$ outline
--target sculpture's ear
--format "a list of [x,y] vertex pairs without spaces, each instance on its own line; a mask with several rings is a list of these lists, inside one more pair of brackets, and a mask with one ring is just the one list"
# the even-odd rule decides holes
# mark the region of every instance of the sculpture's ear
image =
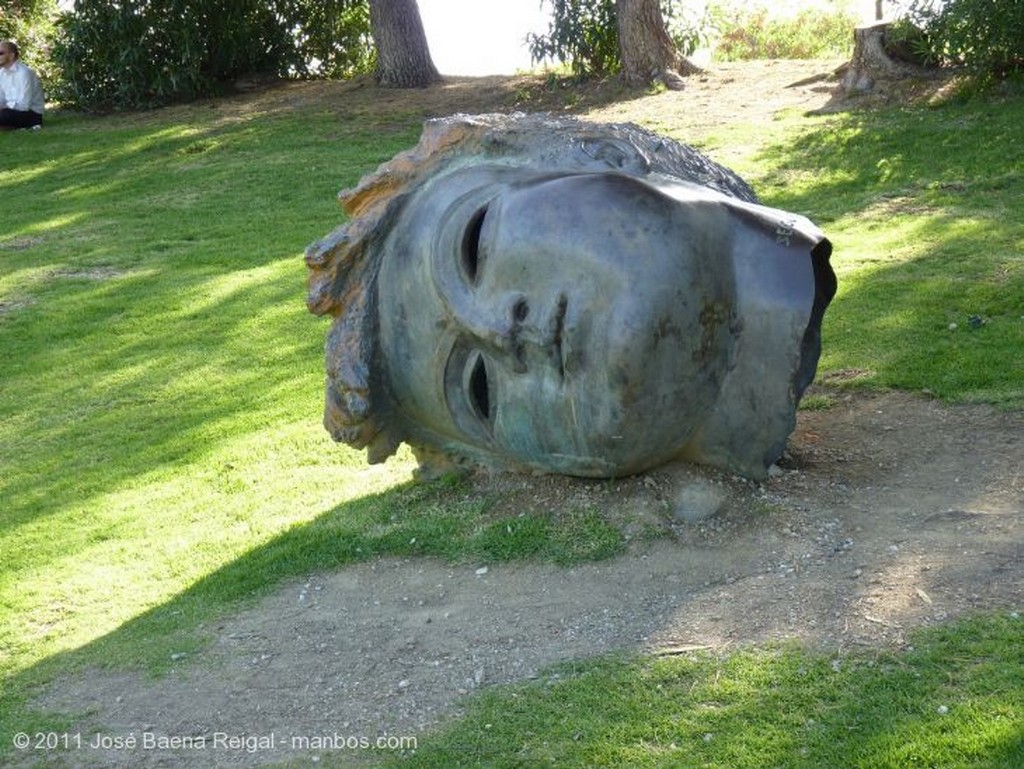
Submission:
[[640,177],[646,176],[650,171],[650,161],[636,145],[624,137],[595,136],[582,136],[577,146],[576,159],[581,170],[596,171],[619,171]]

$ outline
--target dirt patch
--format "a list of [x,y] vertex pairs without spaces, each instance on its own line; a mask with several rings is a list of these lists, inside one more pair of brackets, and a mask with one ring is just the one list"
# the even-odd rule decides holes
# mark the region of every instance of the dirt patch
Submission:
[[[78,715],[68,731],[152,741],[148,749],[130,752],[132,766],[229,767],[288,760],[311,761],[326,752],[323,736],[367,740],[420,736],[459,713],[460,701],[476,688],[539,676],[549,664],[622,649],[666,653],[794,638],[838,654],[864,645],[900,647],[910,631],[982,610],[1024,610],[1024,416],[982,407],[947,407],[927,398],[898,393],[864,394],[820,388],[814,393],[831,407],[802,412],[779,471],[762,485],[681,465],[613,483],[545,477],[482,477],[474,480],[469,493],[501,494],[503,507],[491,514],[513,517],[524,511],[589,506],[619,525],[630,542],[624,556],[568,569],[546,564],[452,565],[428,559],[381,559],[298,581],[215,627],[212,644],[157,681],[132,673],[93,670],[49,685],[33,706]],[[781,62],[722,66],[678,93],[610,98],[611,85],[596,86],[571,99],[598,119],[637,120],[658,114],[681,130],[706,131],[729,120],[769,118],[780,109],[819,109],[831,100],[830,65]],[[462,88],[460,79],[424,92],[380,92],[364,84],[291,86],[220,107],[239,116],[271,97],[296,107],[311,99],[325,108],[371,109],[386,123],[390,112],[444,114],[515,108],[564,108],[568,97],[537,78],[476,79],[481,89]],[[52,755],[69,767],[125,764],[123,744]]]
[[[132,753],[133,766],[240,766],[323,755],[309,736],[334,735],[355,739],[418,737],[458,713],[460,700],[478,687],[537,677],[547,665],[621,649],[665,653],[794,638],[838,654],[855,647],[905,645],[910,631],[982,610],[1021,611],[1024,598],[1024,418],[983,407],[949,407],[907,394],[845,395],[839,391],[829,409],[802,412],[781,472],[761,485],[680,465],[614,484],[554,478],[486,477],[474,480],[478,493],[502,492],[508,516],[557,504],[591,504],[613,520],[639,522],[625,556],[567,569],[545,564],[452,565],[428,559],[382,559],[295,582],[216,628],[214,644],[157,682],[133,673],[94,671],[53,684],[35,706],[87,714],[72,727],[85,733],[202,739],[206,746]],[[63,755],[68,766],[110,766],[124,751],[82,750]],[[213,750],[216,734],[274,739],[251,754],[238,747]],[[664,536],[643,536],[654,525]]]
[[[616,78],[578,83],[573,78],[535,75],[472,77],[445,77],[442,83],[423,89],[379,89],[369,76],[342,82],[309,81],[277,83],[242,97],[213,99],[118,117],[141,124],[170,120],[205,123],[211,114],[226,123],[257,119],[266,120],[278,114],[310,109],[336,113],[343,124],[354,117],[379,124],[381,130],[406,130],[411,121],[460,113],[512,112],[548,112],[583,115],[596,120],[641,122],[655,129],[670,127],[701,136],[719,126],[737,121],[771,120],[780,109],[795,109],[809,112],[841,108],[847,100],[833,98],[838,81],[835,71],[842,61],[806,61],[770,60],[718,64],[704,73],[687,78],[684,90],[653,93],[648,89],[627,88]],[[90,130],[90,121],[82,121],[79,130]]]

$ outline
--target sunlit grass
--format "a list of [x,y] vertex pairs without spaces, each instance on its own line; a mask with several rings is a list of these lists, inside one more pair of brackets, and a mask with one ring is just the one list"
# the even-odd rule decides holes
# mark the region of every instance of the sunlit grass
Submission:
[[[406,484],[414,463],[407,453],[383,466],[366,467],[362,455],[333,444],[321,426],[323,322],[305,312],[302,248],[340,222],[335,193],[416,140],[418,116],[386,122],[309,107],[264,113],[199,106],[110,118],[55,116],[44,132],[6,134],[0,182],[10,200],[0,222],[0,755],[13,730],[56,723],[52,714],[32,714],[27,702],[34,686],[86,664],[163,671],[173,653],[203,646],[207,622],[293,578],[380,555],[427,556],[480,563],[524,558],[571,564],[621,553],[623,535],[594,509],[531,510],[512,520],[488,514],[495,500],[467,495],[453,479],[424,487]],[[707,149],[749,178],[767,203],[810,215],[834,240],[839,292],[826,317],[822,372],[862,369],[857,385],[927,390],[952,401],[982,401],[1018,408],[1024,401],[1024,229],[1018,131],[1024,107],[1010,101],[810,118],[790,113],[769,126],[737,124],[703,140]],[[958,757],[1006,746],[1021,723],[1019,681],[1003,669],[1006,646],[1019,640],[1019,625],[994,622],[955,629],[935,643],[972,667],[963,689],[942,696],[961,721],[904,718],[939,687],[924,656],[885,663],[922,673],[926,684],[880,675],[867,657],[838,679],[815,653],[753,652],[721,660],[620,660],[584,666],[552,683],[493,691],[464,724],[423,752],[443,764],[489,723],[488,743],[463,754],[494,766],[535,764],[673,766],[702,761],[717,766],[828,765],[856,744],[859,766],[901,766],[934,748],[942,766],[981,765]],[[894,714],[902,719],[893,735],[843,731],[852,724],[883,722]],[[912,693],[891,706],[883,695],[895,682]],[[498,726],[491,710],[519,711],[523,713]]]
[[616,656],[552,667],[535,681],[488,690],[474,697],[462,719],[439,734],[421,738],[416,753],[386,765],[411,767],[528,766],[591,767],[727,767],[731,769],[850,767],[877,769],[916,766],[944,767],[1017,767],[1024,759],[1024,620],[1015,615],[1004,615],[918,635],[911,650],[899,653],[869,652],[814,654],[795,646],[736,650],[730,653],[695,652],[677,657]]
[[863,368],[871,374],[851,380],[851,385],[924,390],[951,401],[983,401],[1013,408],[1024,404],[1024,357],[1017,352],[1024,344],[1024,194],[1020,170],[1024,163],[1024,149],[1011,136],[1024,111],[1020,100],[962,102],[935,108],[920,107],[819,116],[797,126],[788,139],[760,146],[757,186],[767,203],[808,215],[822,226],[834,243],[833,265],[839,279],[839,291],[824,320],[821,373]]
[[[339,121],[328,114],[306,115],[301,122],[224,123],[196,108],[187,123],[162,124],[159,112],[138,120],[55,117],[43,133],[6,135],[0,185],[21,200],[0,219],[0,486],[3,528],[0,532],[0,671],[5,679],[0,732],[11,734],[29,678],[17,677],[34,666],[100,639],[182,594],[239,558],[353,500],[383,492],[409,477],[410,460],[393,463],[385,473],[365,470],[362,458],[333,444],[321,427],[323,323],[305,312],[302,248],[340,221],[335,192],[376,163],[407,145],[419,129],[373,136],[374,150],[331,139]],[[156,665],[137,636],[99,659]],[[195,619],[218,609],[226,595],[201,592],[189,609]],[[298,554],[277,578],[313,567]],[[272,572],[255,581],[273,585]]]

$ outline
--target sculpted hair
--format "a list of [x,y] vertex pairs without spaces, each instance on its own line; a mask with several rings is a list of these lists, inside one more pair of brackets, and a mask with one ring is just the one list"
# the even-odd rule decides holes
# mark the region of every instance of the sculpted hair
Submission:
[[[710,161],[695,150],[631,124],[600,124],[540,114],[459,115],[427,121],[417,146],[398,155],[361,179],[356,187],[339,192],[340,204],[350,220],[306,249],[305,260],[309,270],[307,304],[310,312],[335,318],[326,340],[328,363],[324,424],[334,439],[357,449],[367,448],[367,462],[380,463],[393,454],[405,437],[388,401],[386,383],[382,382],[378,340],[379,323],[376,310],[377,278],[386,239],[408,196],[428,180],[466,166],[489,164],[544,170],[621,173],[634,176],[664,175],[689,181],[749,202],[757,202],[752,189],[736,174]],[[430,453],[430,447],[413,447],[419,453]]]

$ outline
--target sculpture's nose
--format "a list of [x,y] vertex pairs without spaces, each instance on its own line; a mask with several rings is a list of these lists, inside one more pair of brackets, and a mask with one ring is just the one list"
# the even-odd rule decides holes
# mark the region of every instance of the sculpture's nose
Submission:
[[534,311],[524,294],[517,293],[506,296],[490,305],[479,307],[473,312],[459,319],[462,330],[488,351],[499,356],[506,356],[512,360],[514,370],[522,374],[526,369],[527,350],[534,347],[553,360],[561,371],[561,348],[563,327],[566,309],[565,295],[559,295],[549,317],[545,318],[543,313]]
[[523,315],[517,308],[519,300],[518,296],[497,301],[483,300],[457,314],[456,324],[462,332],[487,347],[499,349],[506,348],[519,333]]

